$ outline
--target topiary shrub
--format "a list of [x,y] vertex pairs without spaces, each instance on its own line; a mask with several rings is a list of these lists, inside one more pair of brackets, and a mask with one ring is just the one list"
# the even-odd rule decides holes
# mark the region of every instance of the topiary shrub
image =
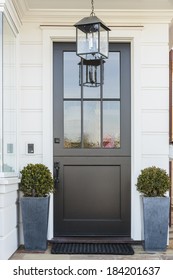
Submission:
[[165,170],[154,166],[150,167],[143,169],[137,179],[137,185],[136,183],[137,189],[138,191],[148,197],[155,197],[157,196],[162,197],[165,195],[166,191],[168,191],[170,187],[170,179],[168,175]]
[[50,171],[45,165],[41,164],[28,164],[27,166],[23,168],[20,172],[22,176],[21,179],[20,188],[19,188],[23,193],[25,197],[44,197],[48,195],[50,193],[54,191],[54,183],[52,175]]

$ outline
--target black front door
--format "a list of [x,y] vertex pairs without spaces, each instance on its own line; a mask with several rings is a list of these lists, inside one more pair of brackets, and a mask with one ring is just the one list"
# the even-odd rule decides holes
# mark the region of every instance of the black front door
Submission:
[[104,67],[104,82],[102,86],[94,87],[79,86],[79,59],[76,55],[74,43],[54,43],[54,54],[53,58],[54,66],[53,72],[54,110],[54,163],[59,162],[59,181],[56,185],[56,191],[54,195],[54,236],[130,236],[131,214],[131,182],[130,178],[131,170],[131,145],[130,141],[131,137],[130,88],[130,44],[126,43],[121,43],[110,44],[109,60],[105,60]]

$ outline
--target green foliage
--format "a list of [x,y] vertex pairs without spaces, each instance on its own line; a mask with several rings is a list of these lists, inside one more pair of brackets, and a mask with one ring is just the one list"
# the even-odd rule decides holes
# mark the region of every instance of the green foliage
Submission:
[[27,166],[23,168],[24,169],[19,172],[22,174],[20,186],[20,189],[23,193],[25,197],[33,197],[31,196],[38,197],[43,197],[54,191],[54,183],[52,175],[50,171],[45,165],[41,164],[28,164]]
[[136,183],[137,189],[138,191],[148,197],[154,197],[156,196],[163,197],[167,190],[168,191],[170,187],[170,179],[168,175],[165,170],[154,166],[153,166],[151,167],[150,167],[143,169],[137,179],[137,185]]

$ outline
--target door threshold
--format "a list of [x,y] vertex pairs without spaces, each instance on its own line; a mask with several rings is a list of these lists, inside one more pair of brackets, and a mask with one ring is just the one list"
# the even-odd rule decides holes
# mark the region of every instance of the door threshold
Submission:
[[129,237],[106,237],[98,236],[94,237],[90,236],[82,237],[70,237],[65,236],[63,237],[55,237],[48,241],[51,243],[122,243],[137,244],[141,244],[141,241],[135,241]]

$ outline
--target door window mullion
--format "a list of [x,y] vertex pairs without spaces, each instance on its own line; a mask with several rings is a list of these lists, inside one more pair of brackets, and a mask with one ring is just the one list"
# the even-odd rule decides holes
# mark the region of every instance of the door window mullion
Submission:
[[100,120],[100,130],[101,136],[100,134],[101,140],[101,148],[103,148],[103,80],[102,69],[103,65],[101,64],[100,79],[101,83],[100,90],[100,99],[101,97],[100,104],[100,115],[101,113]]
[[84,128],[84,118],[83,114],[84,116],[83,103],[83,90],[84,92],[83,85],[83,60],[81,60],[82,67],[81,68],[81,74],[80,72],[81,76],[81,148],[85,147],[84,146],[84,142],[83,144],[84,140],[83,134]]

